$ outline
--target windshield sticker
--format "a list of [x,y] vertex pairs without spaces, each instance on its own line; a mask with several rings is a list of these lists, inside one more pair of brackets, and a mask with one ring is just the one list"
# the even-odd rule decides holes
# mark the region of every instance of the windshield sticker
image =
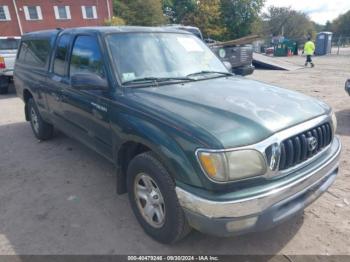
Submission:
[[193,39],[191,38],[182,37],[178,37],[177,40],[185,49],[186,51],[191,52],[204,52],[203,48]]
[[123,77],[123,81],[130,81],[135,79],[136,77],[134,72],[126,72],[128,73],[123,73],[122,76]]

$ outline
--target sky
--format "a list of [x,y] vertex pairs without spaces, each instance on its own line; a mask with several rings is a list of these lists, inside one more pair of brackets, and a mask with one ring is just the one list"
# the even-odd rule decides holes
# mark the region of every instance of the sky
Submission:
[[266,0],[265,7],[263,11],[266,11],[267,7],[272,5],[280,7],[287,7],[289,6],[296,10],[302,11],[308,14],[312,20],[320,24],[325,24],[327,20],[331,21],[336,18],[340,15],[350,10],[350,0]]

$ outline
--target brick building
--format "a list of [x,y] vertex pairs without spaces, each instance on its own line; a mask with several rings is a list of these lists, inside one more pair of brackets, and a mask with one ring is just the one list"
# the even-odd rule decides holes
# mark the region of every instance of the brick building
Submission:
[[113,10],[112,0],[0,0],[0,36],[19,36],[24,33],[39,30],[59,28],[65,28],[83,26],[94,26],[103,25],[105,20],[111,18]]

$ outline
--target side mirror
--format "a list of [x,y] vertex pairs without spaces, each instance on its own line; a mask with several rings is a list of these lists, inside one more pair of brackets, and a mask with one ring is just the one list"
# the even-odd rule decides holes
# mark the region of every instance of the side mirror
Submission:
[[108,84],[107,80],[100,77],[99,75],[91,73],[78,73],[80,74],[75,74],[71,76],[71,86],[74,88],[82,90],[108,90]]
[[348,79],[345,84],[345,89],[348,93],[350,96],[350,79]]
[[223,62],[223,63],[226,68],[226,70],[227,68],[229,72],[232,72],[232,66],[230,62],[224,61]]

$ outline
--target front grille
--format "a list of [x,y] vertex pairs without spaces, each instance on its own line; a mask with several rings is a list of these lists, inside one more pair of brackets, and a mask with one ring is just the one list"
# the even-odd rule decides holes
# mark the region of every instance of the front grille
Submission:
[[[279,170],[284,170],[292,167],[307,160],[315,155],[331,143],[332,139],[332,129],[330,123],[325,123],[314,128],[289,138],[285,140],[281,143],[281,152],[279,166]],[[309,145],[313,142],[313,146]],[[314,142],[317,141],[317,143]]]

